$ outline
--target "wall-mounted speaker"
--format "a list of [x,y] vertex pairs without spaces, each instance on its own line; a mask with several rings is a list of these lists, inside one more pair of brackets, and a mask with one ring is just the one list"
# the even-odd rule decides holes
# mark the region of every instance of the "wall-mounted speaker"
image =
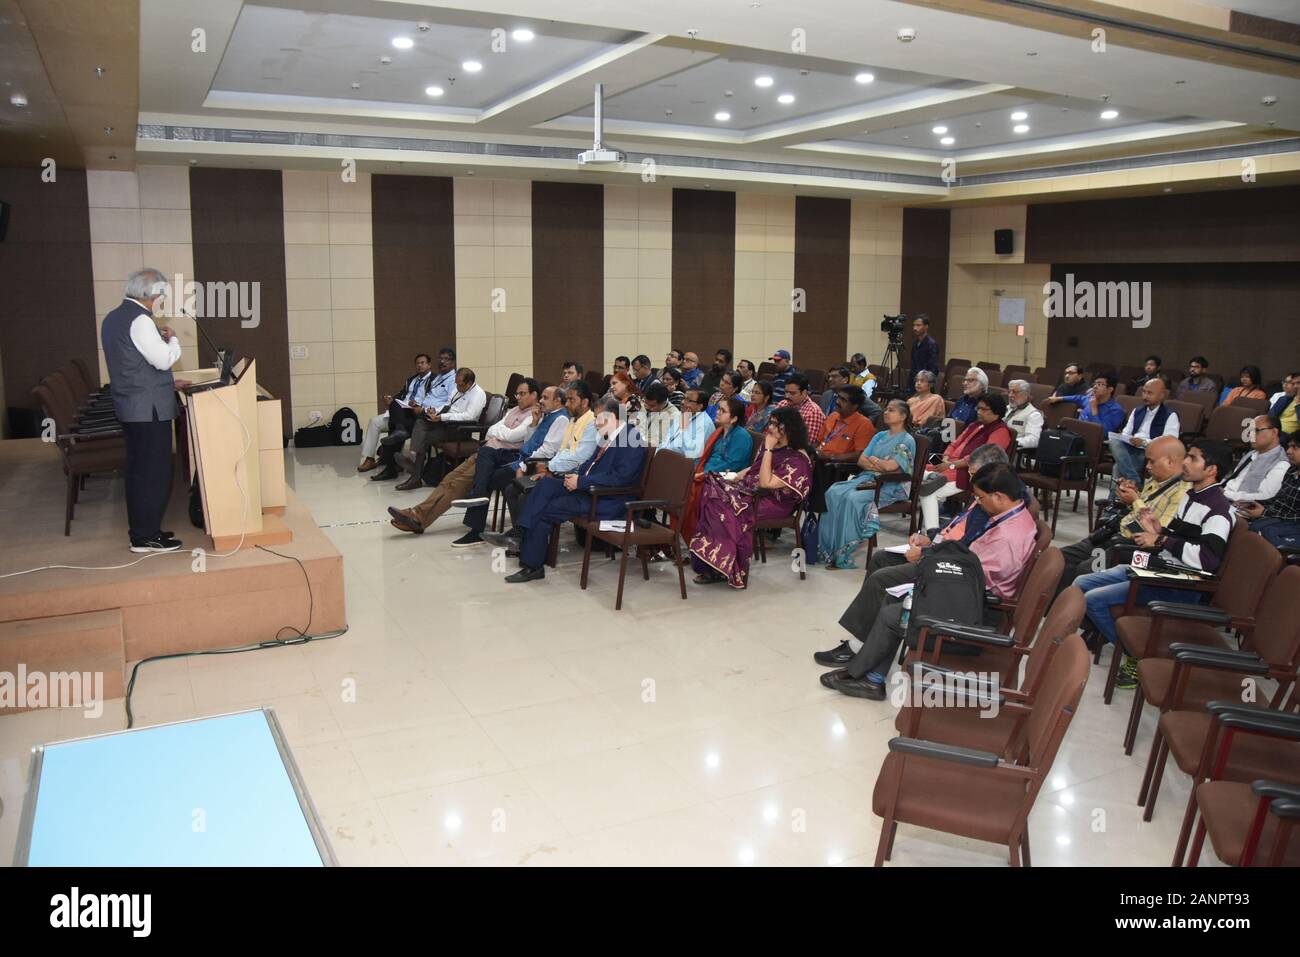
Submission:
[[994,249],[995,253],[1000,255],[1013,253],[1013,229],[998,229],[994,231]]

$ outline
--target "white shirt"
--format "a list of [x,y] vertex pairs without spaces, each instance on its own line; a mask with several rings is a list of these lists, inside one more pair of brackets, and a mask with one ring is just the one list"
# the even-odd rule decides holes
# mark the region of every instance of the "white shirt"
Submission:
[[1006,416],[1005,422],[1017,434],[1017,447],[1023,449],[1034,449],[1038,446],[1044,422],[1044,418],[1041,412],[1028,401],[1024,407],[1012,408]]
[[[1128,419],[1122,434],[1125,440],[1136,437],[1150,440],[1152,426],[1160,407],[1150,408],[1139,406],[1133,410]],[[1180,433],[1180,423],[1177,413],[1170,410],[1165,425],[1163,436],[1179,437]],[[1137,412],[1143,408],[1147,412],[1140,428],[1134,431],[1134,423]]]
[[440,414],[439,422],[477,422],[481,415],[486,404],[486,393],[476,382],[466,393],[455,393],[451,398],[448,405],[448,412]]
[[1259,453],[1253,449],[1240,461],[1236,477],[1224,485],[1224,495],[1231,501],[1266,501],[1275,497],[1281,489],[1283,480],[1291,466],[1285,454],[1268,470],[1260,484],[1258,490],[1251,492],[1238,491],[1243,483],[1246,472]]
[[553,458],[559,450],[561,446],[570,421],[567,415],[559,415],[551,424],[545,438],[542,443],[532,454],[530,458],[539,459],[548,461]]
[[[181,357],[181,347],[177,337],[173,336],[170,341],[164,341],[151,315],[147,310],[132,321],[129,331],[132,342],[150,365],[161,371],[168,371]],[[133,299],[129,299],[143,309],[144,305]]]

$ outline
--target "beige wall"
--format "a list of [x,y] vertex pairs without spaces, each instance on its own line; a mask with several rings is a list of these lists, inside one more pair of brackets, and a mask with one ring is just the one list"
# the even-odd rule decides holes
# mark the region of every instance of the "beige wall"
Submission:
[[903,211],[901,207],[885,207],[863,200],[853,200],[851,212],[848,323],[848,353],[863,352],[869,364],[878,364],[884,353],[887,339],[880,329],[882,316],[899,314],[901,285]]
[[[961,207],[952,211],[950,238],[950,259],[946,356],[997,362],[1002,365],[1027,364],[1033,368],[1046,364],[1047,320],[1042,313],[1042,287],[1050,278],[1050,265],[1024,263],[1026,206]],[[1016,327],[999,324],[999,290],[1002,298],[1025,299],[1025,336],[1028,340],[1028,361],[1025,357],[1025,339],[1016,334]],[[993,230],[1003,228],[1014,229],[1013,253],[999,256],[993,252]]]
[[[189,174],[185,167],[161,166],[142,166],[133,172],[87,170],[87,184],[96,321],[96,342],[104,316],[123,301],[125,281],[132,272],[147,265],[160,269],[171,283],[179,273],[186,282],[194,279],[190,211]],[[198,366],[197,337],[192,319],[172,318],[165,321],[176,331],[184,350],[178,370]],[[107,381],[108,377],[101,345],[99,359],[101,381]]]
[[363,423],[375,414],[375,336],[370,174],[358,173],[355,182],[345,182],[338,173],[289,171],[283,172],[284,245],[293,422],[294,429],[313,423],[313,413],[319,413],[318,424],[327,424],[336,409],[347,406],[355,410]]
[[612,369],[614,356],[646,354],[657,368],[670,348],[675,347],[671,341],[672,263],[672,189],[604,186],[604,372]]
[[[473,369],[478,383],[489,392],[502,392],[514,370],[532,374],[532,230],[530,181],[481,179],[474,177],[457,177],[453,183],[456,302],[456,344],[459,365]],[[504,293],[504,310],[493,312],[494,290]],[[431,353],[445,343],[428,343]],[[542,369],[543,378],[557,378],[558,370],[548,377]]]
[[[738,192],[736,199],[735,334],[735,356],[760,363],[778,349],[792,349],[794,316],[792,309],[792,292],[794,285],[795,202],[793,196]],[[798,355],[792,359],[798,365]]]

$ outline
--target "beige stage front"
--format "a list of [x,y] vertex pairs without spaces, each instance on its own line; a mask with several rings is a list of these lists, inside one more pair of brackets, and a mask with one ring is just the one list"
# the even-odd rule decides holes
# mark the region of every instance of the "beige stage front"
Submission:
[[[342,557],[290,489],[282,521],[293,531],[290,544],[267,546],[302,563],[251,546],[222,558],[207,535],[191,525],[187,514],[188,490],[177,480],[163,525],[185,543],[182,552],[142,556],[129,552],[123,481],[121,474],[92,475],[80,497],[69,538],[62,535],[65,481],[57,448],[37,439],[0,441],[0,576],[48,565],[95,567],[105,570],[51,569],[0,579],[0,671],[15,673],[20,662],[30,671],[105,671],[105,695],[120,697],[126,662],[157,655],[234,646],[292,636],[292,629],[319,635],[346,625]],[[192,552],[203,548],[205,570]]]

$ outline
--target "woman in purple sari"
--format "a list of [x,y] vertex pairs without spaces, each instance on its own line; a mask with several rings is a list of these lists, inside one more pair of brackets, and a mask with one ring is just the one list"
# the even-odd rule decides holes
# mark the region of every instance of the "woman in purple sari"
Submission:
[[[692,565],[698,573],[694,582],[708,584],[726,581],[734,588],[746,588],[755,526],[758,521],[791,515],[811,490],[812,468],[805,424],[797,410],[791,407],[773,410],[765,432],[764,445],[753,465],[729,479],[718,473],[707,473],[699,491],[694,534],[689,543]],[[755,496],[760,488],[765,494]]]

